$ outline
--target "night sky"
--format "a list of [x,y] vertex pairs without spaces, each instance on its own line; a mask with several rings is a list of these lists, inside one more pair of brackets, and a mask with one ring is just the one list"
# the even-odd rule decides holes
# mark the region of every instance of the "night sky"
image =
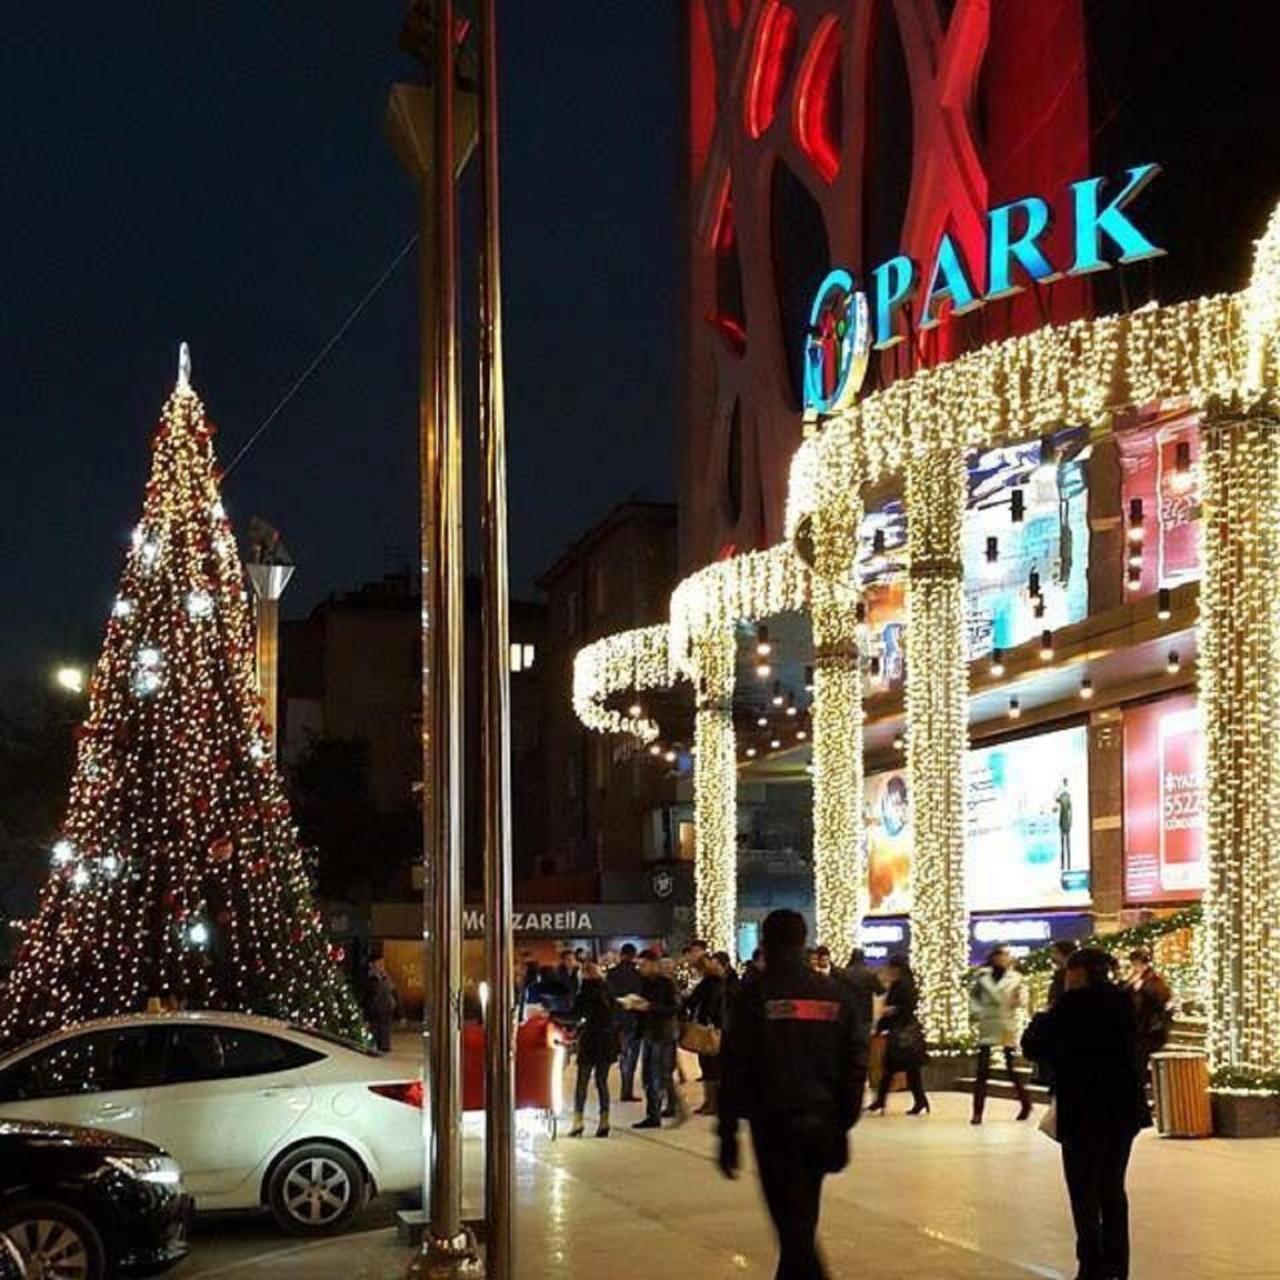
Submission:
[[[1,675],[38,673],[61,657],[94,658],[128,534],[140,511],[150,432],[175,379],[178,340],[191,342],[195,384],[220,432],[216,446],[224,464],[257,426],[416,227],[416,196],[382,135],[387,87],[420,71],[395,45],[402,0],[197,3],[22,5],[8,13],[0,50],[2,334],[0,397],[5,454],[0,471]],[[521,592],[587,524],[628,494],[668,498],[674,490],[680,129],[679,5],[596,0],[591,5],[503,4],[505,246],[513,584]],[[300,566],[285,601],[287,614],[413,560],[416,535],[417,274],[411,257],[226,482],[225,501],[241,533],[254,513],[278,526]]]

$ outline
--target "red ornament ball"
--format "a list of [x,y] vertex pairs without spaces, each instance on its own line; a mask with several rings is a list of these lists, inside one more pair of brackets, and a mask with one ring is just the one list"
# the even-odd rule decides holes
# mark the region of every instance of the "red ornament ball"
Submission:
[[219,862],[225,862],[231,858],[234,848],[233,842],[228,836],[214,840],[210,846],[209,854],[212,861]]

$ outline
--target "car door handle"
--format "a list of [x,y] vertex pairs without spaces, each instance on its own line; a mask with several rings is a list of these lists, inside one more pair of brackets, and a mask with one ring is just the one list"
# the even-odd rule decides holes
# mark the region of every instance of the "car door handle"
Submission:
[[259,1096],[264,1097],[274,1097],[289,1093],[291,1090],[287,1087],[270,1087],[259,1090]]
[[126,1105],[106,1103],[95,1109],[94,1115],[105,1118],[121,1118],[130,1116],[135,1112],[133,1108]]

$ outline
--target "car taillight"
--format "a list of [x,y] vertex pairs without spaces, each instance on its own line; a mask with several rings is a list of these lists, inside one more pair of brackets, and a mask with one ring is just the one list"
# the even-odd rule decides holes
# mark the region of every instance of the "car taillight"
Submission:
[[419,1079],[409,1082],[368,1086],[370,1091],[380,1096],[418,1108],[422,1107],[424,1099],[423,1083]]

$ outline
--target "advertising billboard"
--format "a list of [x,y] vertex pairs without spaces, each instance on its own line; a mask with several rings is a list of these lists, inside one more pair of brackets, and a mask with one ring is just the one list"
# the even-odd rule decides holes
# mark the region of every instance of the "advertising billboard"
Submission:
[[896,914],[910,911],[911,887],[910,879],[913,831],[906,770],[892,770],[867,776],[864,789],[870,894],[869,911],[873,914]]
[[[1051,437],[1047,455],[1040,441],[1000,447],[980,454],[971,462],[963,547],[968,653],[973,661],[995,648],[1010,649],[1054,628],[1081,620],[1088,614],[1088,509],[1085,461],[1088,455],[1087,435],[1075,427]],[[866,614],[865,650],[876,663],[866,677],[864,692],[869,695],[902,685],[905,674],[905,552],[908,516],[900,500],[892,500],[865,515],[860,531],[860,558]]]
[[1122,497],[1126,515],[1135,499],[1141,501],[1144,533],[1139,593],[1148,594],[1160,587],[1171,587],[1199,577],[1200,496],[1197,464],[1200,450],[1198,419],[1184,416],[1160,424],[1121,432],[1116,437],[1122,469]]
[[1200,712],[1194,695],[1185,693],[1127,709],[1124,718],[1125,899],[1132,904],[1198,900],[1207,884],[1205,749]]
[[[966,838],[966,876],[968,909],[978,912],[1079,909],[1091,903],[1087,729],[1082,725],[970,750],[966,764],[968,823]],[[914,828],[907,770],[895,769],[866,776],[864,787],[871,915],[899,915],[911,911]]]
[[[964,530],[964,567],[970,659],[976,659],[994,648],[1011,649],[1043,632],[1084,619],[1088,610],[1088,520],[1084,452],[1068,457],[1069,450],[1081,447],[1080,432],[1063,432],[1053,440],[1053,460],[1041,460],[1041,442],[1004,447],[981,454],[971,466],[970,483],[971,499]],[[1014,489],[1021,495],[1022,519],[1013,519],[1011,505]],[[1038,594],[1031,593],[1032,582],[1038,584]]]
[[1087,728],[1081,725],[972,750],[967,759],[966,777],[967,797],[966,876],[970,909],[981,911],[1004,911],[1020,908],[1079,907],[1090,903],[1090,838]]

